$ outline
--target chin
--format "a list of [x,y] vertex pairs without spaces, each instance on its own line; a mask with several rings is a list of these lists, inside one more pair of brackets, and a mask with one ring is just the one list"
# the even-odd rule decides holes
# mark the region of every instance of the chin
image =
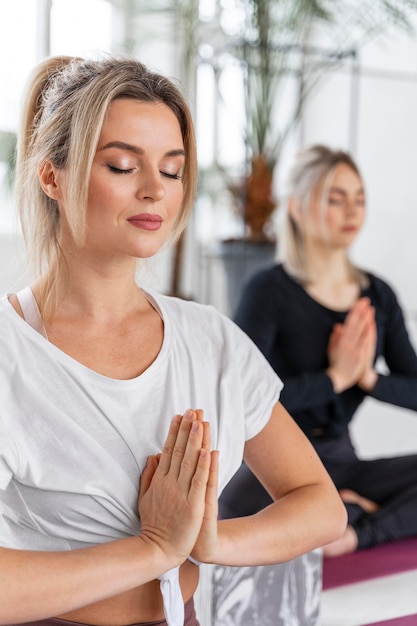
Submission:
[[156,246],[154,247],[148,247],[139,249],[136,249],[136,251],[132,253],[132,256],[139,260],[142,259],[149,259],[157,255],[161,250],[162,246]]

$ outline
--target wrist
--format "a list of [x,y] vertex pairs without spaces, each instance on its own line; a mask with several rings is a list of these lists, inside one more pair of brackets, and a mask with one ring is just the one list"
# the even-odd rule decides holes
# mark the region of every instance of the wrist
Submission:
[[192,561],[197,561],[198,563],[213,564],[222,564],[222,555],[225,549],[224,538],[220,533],[220,530],[225,520],[216,520],[215,527],[215,534],[213,534],[209,541],[199,539],[193,549],[190,556]]
[[341,376],[335,371],[331,367],[326,370],[327,375],[330,379],[333,387],[333,391],[337,394],[342,393],[348,386],[342,376]]
[[363,391],[370,392],[374,389],[378,379],[378,373],[374,369],[370,369],[365,372],[358,381],[358,385]]
[[175,556],[164,551],[163,548],[151,539],[145,534],[140,534],[134,538],[137,542],[138,548],[136,555],[142,563],[146,561],[151,580],[158,578],[163,573],[181,565],[186,558],[182,559]]

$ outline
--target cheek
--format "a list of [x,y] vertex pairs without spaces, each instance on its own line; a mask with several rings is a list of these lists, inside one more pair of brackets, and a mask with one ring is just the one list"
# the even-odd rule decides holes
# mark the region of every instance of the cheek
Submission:
[[329,208],[327,212],[326,217],[325,223],[329,229],[330,228],[331,228],[338,225],[342,217],[342,213],[339,209],[335,209]]
[[109,185],[104,183],[97,184],[97,181],[92,181],[89,188],[88,199],[88,212],[91,216],[97,213],[103,214],[106,210],[108,208],[114,207],[114,200],[119,196],[115,190],[114,185]]
[[178,189],[173,190],[170,196],[169,209],[170,213],[174,216],[177,214],[180,209],[183,198],[183,190],[182,186]]

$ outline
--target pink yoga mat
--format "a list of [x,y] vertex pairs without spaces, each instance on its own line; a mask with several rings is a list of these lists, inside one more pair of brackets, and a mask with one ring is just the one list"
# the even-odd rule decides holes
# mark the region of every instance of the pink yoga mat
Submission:
[[401,617],[400,617],[380,622],[369,624],[366,626],[416,626],[417,622],[417,614]]
[[[402,572],[417,569],[417,537],[396,541],[335,558],[324,559],[323,566],[323,590]],[[416,619],[413,626],[417,625]],[[382,624],[388,625],[389,621]]]

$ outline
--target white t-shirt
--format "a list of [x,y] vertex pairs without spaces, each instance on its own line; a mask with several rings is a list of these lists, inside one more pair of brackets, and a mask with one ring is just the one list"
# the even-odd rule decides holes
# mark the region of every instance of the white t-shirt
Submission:
[[173,415],[184,412],[187,408],[202,408],[211,426],[213,448],[220,451],[220,492],[240,465],[245,441],[259,433],[267,422],[283,384],[253,343],[234,323],[211,307],[147,292],[147,296],[164,320],[164,341],[158,357],[145,372],[132,380],[118,380],[105,377],[77,362],[48,341],[17,314],[5,296],[0,300],[0,546],[22,549],[47,550],[70,550],[137,534],[140,529],[137,504],[140,476],[148,456],[161,451]]

